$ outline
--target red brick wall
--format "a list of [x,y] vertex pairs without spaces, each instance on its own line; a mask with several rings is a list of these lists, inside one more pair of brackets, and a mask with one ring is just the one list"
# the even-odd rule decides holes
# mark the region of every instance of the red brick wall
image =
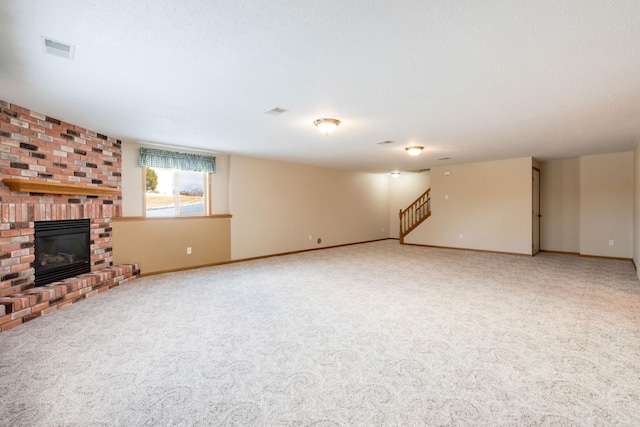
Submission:
[[[14,178],[121,188],[121,141],[20,107],[0,100],[0,179]],[[34,221],[91,218],[91,271],[97,271],[112,265],[112,237],[111,218],[121,216],[121,194],[108,197],[87,196],[66,194],[58,195],[22,193],[12,193],[6,185],[2,183],[0,190],[0,298],[34,287]]]

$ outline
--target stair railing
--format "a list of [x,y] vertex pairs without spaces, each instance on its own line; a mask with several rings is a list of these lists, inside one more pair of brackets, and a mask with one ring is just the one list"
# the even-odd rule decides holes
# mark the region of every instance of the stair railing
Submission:
[[399,212],[400,225],[399,230],[399,235],[400,243],[404,244],[404,237],[407,235],[431,215],[430,202],[430,187],[407,208]]

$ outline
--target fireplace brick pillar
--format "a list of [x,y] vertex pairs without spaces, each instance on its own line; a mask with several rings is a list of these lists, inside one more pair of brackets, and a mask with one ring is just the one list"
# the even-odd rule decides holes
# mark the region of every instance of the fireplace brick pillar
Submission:
[[[122,141],[0,100],[0,179],[23,179],[40,182],[121,189],[121,142]],[[34,222],[73,219],[91,219],[90,249],[92,273],[112,267],[112,218],[121,216],[121,191],[111,195],[58,194],[23,192],[13,192],[3,183],[0,188],[0,297],[5,297],[34,287]]]

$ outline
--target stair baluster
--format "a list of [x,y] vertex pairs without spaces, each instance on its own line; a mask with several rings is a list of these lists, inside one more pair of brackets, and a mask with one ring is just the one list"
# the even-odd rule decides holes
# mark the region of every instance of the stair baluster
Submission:
[[399,215],[400,224],[399,235],[400,243],[404,245],[404,238],[419,225],[431,215],[430,202],[430,187],[408,207],[404,210],[400,210]]

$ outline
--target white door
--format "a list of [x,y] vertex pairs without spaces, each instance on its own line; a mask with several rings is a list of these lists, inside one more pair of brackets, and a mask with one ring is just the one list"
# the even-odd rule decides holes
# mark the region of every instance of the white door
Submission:
[[532,238],[532,255],[537,254],[540,250],[540,220],[541,216],[540,211],[540,170],[536,168],[533,168],[532,181],[532,192],[533,196],[532,211],[532,229],[533,233]]

